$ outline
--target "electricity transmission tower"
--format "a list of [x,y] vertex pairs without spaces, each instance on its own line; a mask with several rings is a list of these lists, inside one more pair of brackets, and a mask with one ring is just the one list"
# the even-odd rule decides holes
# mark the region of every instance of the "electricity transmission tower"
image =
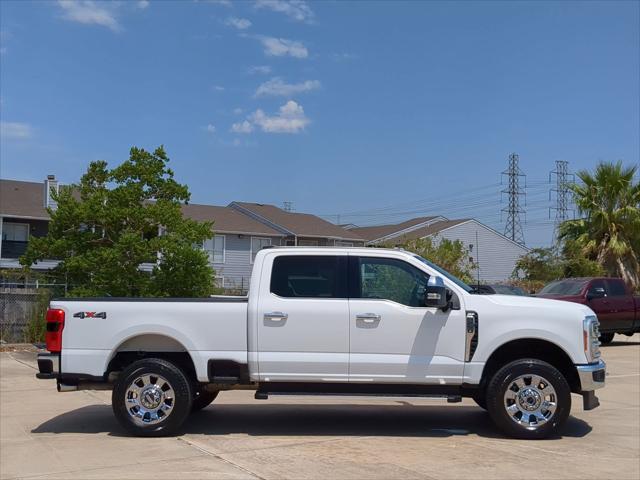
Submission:
[[[525,214],[525,212],[520,206],[520,197],[525,197],[526,179],[526,175],[519,169],[519,156],[513,152],[509,157],[509,165],[507,169],[502,172],[502,179],[506,174],[507,180],[507,187],[500,192],[508,195],[508,205],[500,211],[505,212],[507,217],[504,234],[506,236],[515,242],[523,245],[525,244],[523,232],[521,223],[520,214]],[[521,176],[525,182],[525,188],[520,186],[520,182]]]
[[555,176],[555,188],[550,189],[549,194],[549,201],[555,192],[556,206],[549,208],[549,217],[551,220],[551,211],[555,209],[554,234],[554,243],[556,243],[559,226],[569,218],[570,205],[571,196],[569,187],[575,180],[575,176],[568,171],[568,161],[556,160],[556,169],[549,173],[549,183],[552,183],[552,177]]

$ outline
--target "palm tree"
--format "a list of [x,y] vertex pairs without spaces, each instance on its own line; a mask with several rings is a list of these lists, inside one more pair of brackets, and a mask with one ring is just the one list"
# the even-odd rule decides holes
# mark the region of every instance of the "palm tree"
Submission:
[[583,184],[570,185],[580,218],[564,222],[559,228],[559,239],[564,240],[573,240],[585,256],[597,261],[609,275],[621,277],[634,289],[640,288],[640,182],[633,182],[638,166],[623,167],[622,162],[612,163],[601,162],[597,167],[594,174],[584,170],[577,174]]

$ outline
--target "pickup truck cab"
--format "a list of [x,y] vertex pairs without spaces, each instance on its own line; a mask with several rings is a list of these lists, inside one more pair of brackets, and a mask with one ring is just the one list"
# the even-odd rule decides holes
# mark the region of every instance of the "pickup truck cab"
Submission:
[[47,316],[47,353],[38,355],[39,378],[56,378],[59,392],[83,389],[112,389],[113,412],[121,424],[133,434],[143,436],[167,435],[176,432],[190,412],[209,405],[221,390],[254,389],[256,399],[266,399],[272,395],[358,395],[439,397],[455,403],[471,396],[506,434],[521,438],[543,438],[558,432],[571,410],[571,393],[581,394],[585,410],[599,406],[594,391],[605,384],[605,364],[600,358],[597,315],[586,305],[544,299],[501,295],[476,295],[468,285],[421,257],[403,250],[335,247],[280,247],[261,250],[255,259],[248,296],[177,299],[64,298],[52,301]]
[[602,344],[610,343],[613,339],[615,333],[630,335],[640,331],[640,297],[634,296],[632,291],[621,278],[606,278],[571,278],[555,281],[544,287],[537,296],[540,297],[579,303],[589,306],[596,314],[600,323],[600,340]]

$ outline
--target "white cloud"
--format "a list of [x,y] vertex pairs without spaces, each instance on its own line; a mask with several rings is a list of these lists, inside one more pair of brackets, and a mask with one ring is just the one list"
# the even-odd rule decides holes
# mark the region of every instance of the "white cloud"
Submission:
[[233,17],[229,17],[225,22],[226,26],[231,26],[239,30],[243,30],[247,29],[251,27],[252,23],[250,20],[243,18]]
[[263,45],[265,54],[269,56],[284,56],[288,55],[297,58],[308,58],[308,50],[301,42],[297,41],[280,38],[260,36],[259,39]]
[[138,0],[136,3],[136,7],[139,9],[145,9],[149,7],[150,3],[150,1],[148,0]]
[[254,129],[253,125],[248,121],[246,119],[245,121],[232,124],[231,131],[235,133],[251,133]]
[[213,85],[213,87],[212,88],[217,91],[224,91],[225,89],[225,87],[220,85]]
[[297,21],[311,23],[315,15],[309,5],[304,0],[257,0],[255,4],[255,8],[266,8],[276,12],[280,12]]
[[241,108],[236,108],[233,110],[233,114],[238,115],[239,115],[243,113],[243,109]]
[[208,0],[208,3],[210,3],[222,6],[228,7],[232,7],[232,2],[229,0]]
[[216,127],[214,125],[210,124],[208,124],[205,128],[205,129],[207,132],[212,134],[216,132]]
[[256,110],[249,118],[253,123],[261,128],[263,132],[272,133],[290,133],[295,134],[303,131],[310,121],[305,115],[302,106],[298,104],[294,101],[290,100],[285,105],[281,106],[278,113],[270,117],[260,109]]
[[25,123],[15,122],[6,122],[2,121],[0,124],[0,137],[7,139],[27,139],[31,137],[33,133],[33,130],[31,126]]
[[107,3],[98,3],[92,0],[58,0],[58,5],[63,9],[64,13],[63,18],[72,21],[84,24],[94,24],[103,26],[118,32],[121,28],[111,8],[105,7],[113,4]]
[[270,66],[264,65],[260,65],[262,66],[253,66],[249,67],[248,72],[250,74],[268,74],[272,72],[272,68]]
[[301,83],[293,84],[287,84],[279,77],[274,77],[266,82],[262,83],[255,92],[255,97],[266,96],[286,96],[290,97],[294,95],[318,89],[322,86],[318,80],[308,80]]

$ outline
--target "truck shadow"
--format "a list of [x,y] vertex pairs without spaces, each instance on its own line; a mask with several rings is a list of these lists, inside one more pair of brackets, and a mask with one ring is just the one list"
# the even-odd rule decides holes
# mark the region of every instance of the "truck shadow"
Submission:
[[[253,436],[370,436],[393,437],[446,437],[460,435],[476,435],[489,438],[505,438],[496,429],[485,411],[473,406],[433,406],[413,405],[401,401],[394,405],[312,404],[215,404],[190,416],[180,433],[206,435],[245,434]],[[107,432],[115,436],[128,436],[115,419],[109,405],[91,405],[65,413],[46,421],[34,429],[31,433],[82,433],[91,434]],[[593,429],[583,420],[570,416],[560,437],[583,437]]]

